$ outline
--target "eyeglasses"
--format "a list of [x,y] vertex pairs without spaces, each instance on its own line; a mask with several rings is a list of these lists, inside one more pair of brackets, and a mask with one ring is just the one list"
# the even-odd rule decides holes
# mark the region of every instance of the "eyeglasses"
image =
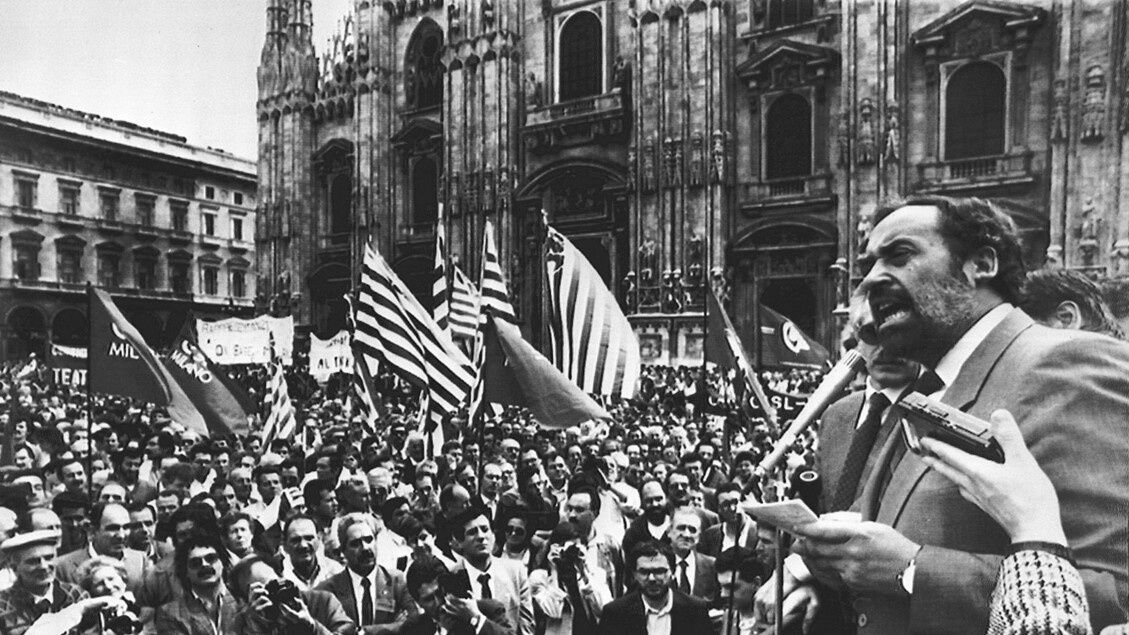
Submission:
[[505,526],[505,533],[517,536],[521,536],[525,535],[526,531],[524,527],[518,526]]
[[196,569],[200,568],[206,565],[215,565],[219,560],[219,555],[213,552],[202,556],[192,557],[187,560],[187,564],[189,568]]

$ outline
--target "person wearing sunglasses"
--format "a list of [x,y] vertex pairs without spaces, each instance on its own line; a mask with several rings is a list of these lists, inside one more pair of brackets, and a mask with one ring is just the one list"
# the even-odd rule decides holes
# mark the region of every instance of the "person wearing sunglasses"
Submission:
[[532,568],[534,557],[540,550],[545,540],[536,537],[528,517],[523,510],[514,510],[505,517],[499,524],[499,535],[495,552],[495,556],[519,561],[529,569]]
[[174,556],[176,575],[186,592],[175,600],[157,609],[155,620],[156,631],[164,635],[223,635],[234,632],[235,614],[239,608],[224,583],[225,563],[223,557],[224,550],[215,536],[194,535],[179,543]]

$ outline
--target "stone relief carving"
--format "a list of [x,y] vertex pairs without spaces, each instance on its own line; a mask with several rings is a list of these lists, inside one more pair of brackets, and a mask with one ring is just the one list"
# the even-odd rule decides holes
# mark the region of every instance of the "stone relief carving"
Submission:
[[634,144],[630,144],[627,150],[627,173],[626,186],[629,191],[633,191],[636,185],[637,171],[636,163],[637,159],[637,154]]
[[711,157],[712,161],[711,172],[711,183],[724,183],[726,178],[726,146],[725,133],[719,129],[713,132],[712,136]]
[[1101,66],[1096,65],[1090,67],[1086,73],[1086,87],[1083,108],[1083,122],[1081,134],[1081,141],[1100,141],[1103,137],[1103,133],[1105,113],[1105,73]]
[[1079,230],[1080,237],[1079,244],[1079,249],[1082,255],[1084,265],[1092,265],[1099,248],[1098,236],[1102,226],[1103,220],[1098,213],[1092,197],[1087,198],[1080,213],[1082,218]]
[[654,191],[656,184],[655,161],[655,149],[653,139],[644,146],[643,159],[643,185],[644,191],[649,192]]
[[898,106],[896,102],[892,102],[887,106],[886,115],[886,128],[883,155],[886,160],[891,161],[896,161],[899,159],[900,137],[900,127]]
[[543,105],[542,96],[542,84],[533,72],[527,74],[525,81],[525,92],[526,104],[528,108],[539,108]]
[[1053,107],[1051,119],[1051,140],[1058,142],[1066,140],[1068,123],[1067,102],[1068,96],[1067,81],[1063,79],[1055,79],[1053,87]]
[[859,118],[857,138],[857,165],[872,165],[876,159],[876,142],[874,124],[874,104],[870,98],[864,98],[859,105]]

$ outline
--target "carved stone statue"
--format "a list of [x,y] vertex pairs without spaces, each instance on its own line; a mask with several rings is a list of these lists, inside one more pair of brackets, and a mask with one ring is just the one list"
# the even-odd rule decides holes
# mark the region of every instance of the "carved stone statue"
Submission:
[[857,164],[862,165],[872,165],[876,159],[876,141],[873,117],[874,113],[874,103],[868,98],[864,98],[860,104],[859,109],[859,117],[857,147]]
[[619,55],[616,59],[613,69],[613,85],[625,92],[631,90],[632,78],[632,71],[631,64],[625,60],[623,56]]
[[481,13],[483,25],[489,29],[493,28],[495,21],[495,10],[493,0],[481,0]]
[[883,156],[887,161],[897,161],[899,158],[900,136],[900,128],[898,107],[896,103],[892,103],[888,105],[886,113],[886,127]]
[[644,284],[650,284],[654,282],[655,278],[657,262],[656,244],[653,239],[648,239],[640,245],[638,250],[639,254],[640,272],[640,282]]
[[1129,275],[1129,239],[1123,238],[1116,241],[1113,245],[1113,267],[1115,276],[1122,276]]
[[542,96],[542,86],[541,82],[537,80],[536,75],[531,71],[527,76],[525,82],[525,94],[527,107],[531,109],[535,108],[539,108],[543,105]]
[[497,195],[499,207],[503,212],[509,210],[510,189],[511,191],[510,171],[507,165],[501,165],[498,171],[497,180]]
[[450,33],[457,33],[461,31],[462,26],[461,22],[460,9],[458,3],[454,2],[448,5],[448,29]]
[[1085,141],[1096,141],[1101,139],[1103,135],[1105,112],[1105,75],[1101,66],[1096,65],[1089,68],[1086,74],[1086,87],[1085,100],[1083,106],[1083,122],[1081,139]]
[[494,173],[490,164],[487,164],[485,171],[483,173],[483,206],[486,213],[492,213],[495,207],[495,184]]
[[630,311],[635,311],[637,306],[637,294],[636,273],[633,271],[628,271],[623,280],[621,286],[621,295],[626,308]]
[[1092,264],[1099,247],[1098,238],[1102,222],[1092,198],[1088,196],[1082,209],[1082,221],[1080,227],[1080,233],[1079,248],[1083,258],[1083,264],[1088,266]]
[[633,191],[636,187],[637,169],[636,165],[637,157],[635,146],[632,143],[627,150],[627,173],[626,186],[629,191]]
[[1067,131],[1067,101],[1068,97],[1067,84],[1066,80],[1062,79],[1058,79],[1054,81],[1054,87],[1053,91],[1054,97],[1053,108],[1051,122],[1051,141],[1062,141],[1066,139]]
[[725,133],[720,130],[715,130],[712,135],[711,160],[712,158],[711,177],[711,183],[724,183],[726,178],[726,162]]
[[856,235],[858,250],[859,254],[865,250],[869,234],[873,226],[872,221],[873,217],[871,213],[860,213],[858,224],[856,228]]

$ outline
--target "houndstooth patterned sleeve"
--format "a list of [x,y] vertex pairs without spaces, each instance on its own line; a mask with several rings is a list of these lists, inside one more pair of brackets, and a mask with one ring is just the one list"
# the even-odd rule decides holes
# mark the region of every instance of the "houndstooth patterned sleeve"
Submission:
[[1065,559],[1043,551],[1022,550],[1003,559],[991,602],[988,635],[1092,635],[1089,610],[1082,581],[1076,569]]

